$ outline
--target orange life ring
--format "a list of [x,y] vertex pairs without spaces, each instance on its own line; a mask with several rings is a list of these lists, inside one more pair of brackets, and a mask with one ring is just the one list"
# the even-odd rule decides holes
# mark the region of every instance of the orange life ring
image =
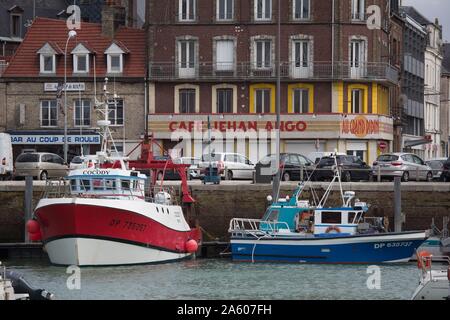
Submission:
[[326,233],[331,233],[329,232],[335,231],[337,233],[341,233],[341,229],[339,227],[335,226],[331,226],[326,229]]

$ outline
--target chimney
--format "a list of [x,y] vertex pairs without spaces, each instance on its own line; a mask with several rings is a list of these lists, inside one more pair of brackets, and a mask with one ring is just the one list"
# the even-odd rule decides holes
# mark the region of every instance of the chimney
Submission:
[[102,9],[102,35],[109,38],[114,38],[117,28],[121,25],[125,25],[125,7],[123,7],[120,0],[107,0],[105,4]]

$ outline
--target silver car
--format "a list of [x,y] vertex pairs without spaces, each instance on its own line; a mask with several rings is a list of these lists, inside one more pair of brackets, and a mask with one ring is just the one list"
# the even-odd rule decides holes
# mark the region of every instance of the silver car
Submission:
[[380,173],[381,178],[393,178],[397,176],[402,178],[402,181],[406,182],[412,180],[421,181],[419,180],[432,181],[433,179],[433,175],[432,170],[421,158],[414,154],[408,153],[391,153],[380,155],[373,164],[373,175],[375,180]]
[[23,153],[17,157],[15,164],[15,177],[22,177],[31,176],[37,178],[41,180],[46,180],[49,178],[56,178],[63,177],[67,176],[69,167],[60,156],[50,153],[39,153],[34,152],[30,153]]

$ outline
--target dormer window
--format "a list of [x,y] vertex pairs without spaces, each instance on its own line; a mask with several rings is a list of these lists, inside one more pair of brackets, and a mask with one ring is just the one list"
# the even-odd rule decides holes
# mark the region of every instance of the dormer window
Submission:
[[36,53],[40,55],[40,73],[43,74],[52,74],[56,73],[56,55],[61,53],[60,49],[55,45],[53,45],[47,42],[38,52]]
[[128,53],[128,50],[122,45],[114,42],[110,46],[105,52],[107,56],[107,73],[112,74],[119,74],[123,72],[123,58],[124,54]]
[[90,50],[86,48],[86,46],[82,44],[84,43],[80,43],[72,50],[73,60],[73,72],[78,74],[83,73],[88,73],[89,71],[89,55],[91,52]]
[[10,14],[10,36],[14,38],[21,38],[22,36],[22,17],[24,10],[20,7],[16,5],[15,5],[9,9],[8,10]]

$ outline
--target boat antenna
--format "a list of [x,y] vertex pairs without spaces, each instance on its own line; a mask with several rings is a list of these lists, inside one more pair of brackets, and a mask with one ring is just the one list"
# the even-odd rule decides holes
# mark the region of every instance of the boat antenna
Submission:
[[279,198],[280,188],[280,129],[280,125],[281,91],[280,59],[281,49],[281,13],[280,15],[281,4],[280,6],[281,1],[277,1],[278,8],[277,11],[277,29],[278,27],[277,36],[277,43],[276,66],[277,82],[276,105],[276,155],[275,159],[276,169],[276,173],[273,180],[273,185],[272,196],[275,202],[277,202]]

